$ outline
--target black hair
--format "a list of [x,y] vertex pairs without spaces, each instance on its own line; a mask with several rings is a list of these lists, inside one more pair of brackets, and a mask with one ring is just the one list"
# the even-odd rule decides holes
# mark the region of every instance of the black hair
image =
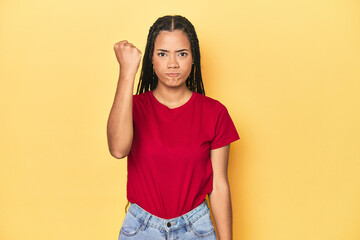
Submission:
[[193,65],[190,73],[186,81],[186,86],[192,91],[205,95],[205,92],[202,79],[200,61],[200,53],[199,42],[194,27],[188,19],[179,15],[172,16],[169,15],[158,18],[155,22],[150,28],[149,33],[147,38],[147,42],[143,59],[142,67],[139,82],[137,88],[137,94],[143,93],[156,88],[158,83],[158,78],[153,69],[152,58],[154,50],[154,46],[155,40],[160,31],[167,31],[180,30],[184,32],[187,36],[190,42],[191,50],[192,55],[194,64]]

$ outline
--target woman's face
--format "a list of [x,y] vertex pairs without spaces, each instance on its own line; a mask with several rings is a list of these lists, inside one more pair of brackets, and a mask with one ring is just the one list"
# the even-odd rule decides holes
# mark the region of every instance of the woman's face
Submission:
[[155,40],[154,47],[154,51],[152,59],[155,72],[158,78],[158,86],[163,85],[166,87],[182,87],[186,86],[185,83],[191,71],[193,58],[191,53],[191,49],[190,42],[186,34],[182,31],[178,30],[171,31],[161,31],[158,35]]

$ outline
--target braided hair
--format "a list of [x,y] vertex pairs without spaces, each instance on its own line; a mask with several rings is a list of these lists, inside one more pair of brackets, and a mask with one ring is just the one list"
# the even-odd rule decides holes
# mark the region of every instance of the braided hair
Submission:
[[152,56],[153,56],[155,40],[160,31],[167,31],[180,30],[184,32],[187,36],[190,42],[192,57],[193,55],[193,63],[192,68],[190,73],[186,81],[186,86],[192,91],[205,95],[205,92],[202,79],[200,61],[200,55],[199,42],[194,27],[189,20],[179,15],[172,16],[168,15],[158,18],[156,21],[150,28],[149,33],[147,38],[147,42],[143,59],[142,67],[139,81],[136,94],[140,94],[156,88],[158,83],[158,78],[153,69]]

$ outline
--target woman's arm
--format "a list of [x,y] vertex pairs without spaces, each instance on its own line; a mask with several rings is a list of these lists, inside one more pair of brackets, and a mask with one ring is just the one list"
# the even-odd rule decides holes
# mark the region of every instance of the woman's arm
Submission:
[[230,144],[217,149],[211,150],[211,159],[213,171],[213,191],[209,194],[209,198],[211,207],[217,230],[220,240],[232,240],[232,211],[230,190],[227,173]]
[[131,149],[133,137],[133,120],[132,116],[133,90],[134,82],[141,58],[141,52],[133,45],[125,40],[115,44],[114,49],[117,59],[120,65],[120,70],[117,88],[114,101],[109,116],[107,126],[107,134],[109,151],[113,157],[121,159],[127,156]]

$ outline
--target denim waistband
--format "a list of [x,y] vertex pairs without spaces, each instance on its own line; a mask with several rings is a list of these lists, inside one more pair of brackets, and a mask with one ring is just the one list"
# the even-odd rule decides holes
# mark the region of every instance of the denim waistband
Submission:
[[142,222],[141,230],[145,230],[147,226],[159,229],[159,230],[168,231],[176,230],[182,228],[186,226],[187,230],[190,231],[190,225],[204,215],[210,212],[207,202],[206,198],[201,204],[192,210],[187,213],[175,218],[169,219],[164,219],[156,216],[150,213],[143,209],[138,205],[134,203],[131,203],[127,211]]

